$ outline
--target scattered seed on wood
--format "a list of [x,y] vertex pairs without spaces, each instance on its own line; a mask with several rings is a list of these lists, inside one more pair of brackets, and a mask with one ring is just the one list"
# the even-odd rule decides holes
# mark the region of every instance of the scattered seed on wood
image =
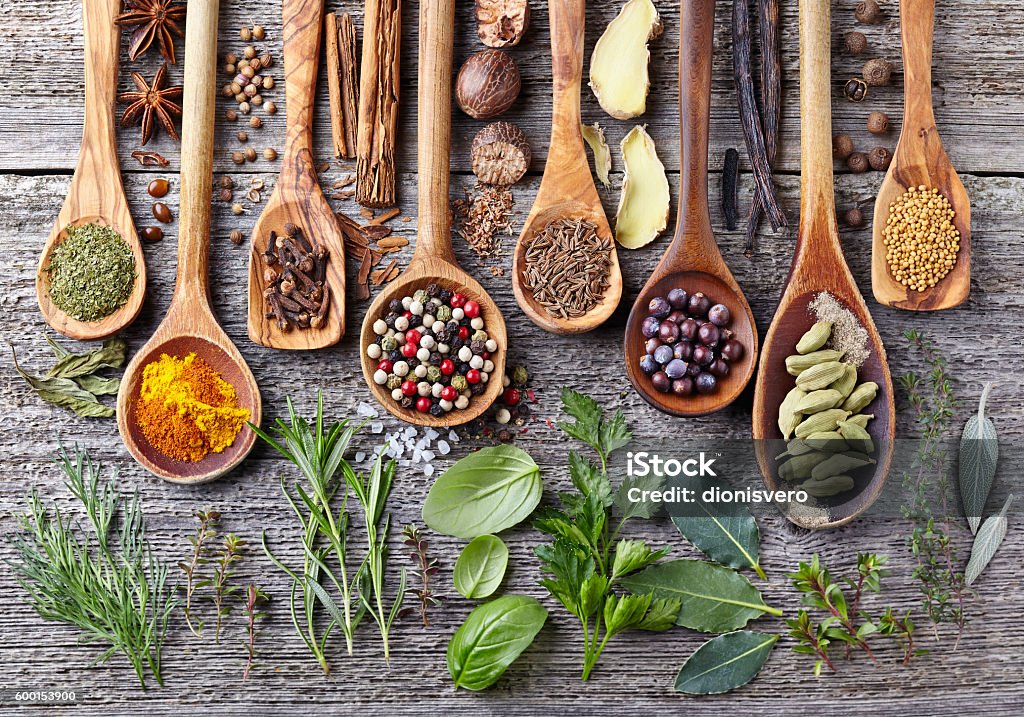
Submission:
[[246,198],[253,203],[257,203],[261,202],[262,197],[260,191],[255,189],[252,189],[247,192]]
[[595,225],[582,219],[562,218],[551,222],[530,240],[525,252],[523,273],[524,287],[532,293],[534,299],[552,315],[564,319],[582,317],[599,303],[609,285],[610,258],[612,246],[610,237],[599,237]]
[[157,152],[138,150],[140,151],[133,151],[130,156],[135,159],[143,166],[154,166],[165,167],[169,166],[170,161]]
[[500,233],[513,233],[513,214],[514,199],[510,188],[494,185],[478,184],[471,193],[468,189],[464,199],[454,200],[453,205],[454,212],[460,220],[458,232],[481,258],[492,256],[500,247]]
[[402,223],[410,223],[413,219],[409,216],[404,216],[400,219]]

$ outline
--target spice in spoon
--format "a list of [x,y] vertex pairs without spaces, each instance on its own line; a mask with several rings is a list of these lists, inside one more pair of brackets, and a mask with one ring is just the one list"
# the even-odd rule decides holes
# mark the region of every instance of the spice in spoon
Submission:
[[914,291],[924,291],[933,287],[955,267],[960,246],[960,234],[953,222],[956,213],[947,199],[936,189],[922,185],[910,188],[890,205],[884,232],[887,263],[894,280]]
[[121,235],[113,228],[93,223],[77,225],[69,225],[65,231],[65,238],[54,247],[46,271],[49,276],[49,296],[54,305],[66,314],[80,321],[98,321],[113,313],[126,303],[132,292],[136,276],[135,258],[130,247]]
[[584,316],[600,302],[609,286],[609,274],[611,266],[611,239],[599,236],[593,223],[579,218],[561,218],[551,222],[532,238],[526,248],[523,273],[524,287],[532,293],[534,300],[553,316],[565,319],[572,319]]

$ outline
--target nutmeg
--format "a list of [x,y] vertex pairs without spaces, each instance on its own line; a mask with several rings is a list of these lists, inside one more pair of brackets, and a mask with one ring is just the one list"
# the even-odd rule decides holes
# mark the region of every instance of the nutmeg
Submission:
[[857,21],[867,24],[877,24],[881,19],[882,14],[880,6],[876,0],[862,0],[855,5],[854,16]]
[[844,39],[844,43],[846,51],[849,55],[856,56],[862,54],[867,48],[867,39],[865,35],[858,31],[852,31],[845,34]]
[[515,125],[508,122],[499,121],[487,125],[476,134],[472,144],[471,155],[473,172],[483,183],[504,186],[512,185],[519,180],[529,168],[531,157],[531,151],[525,134]]
[[476,0],[475,7],[478,26],[478,37],[485,46],[497,48],[517,45],[522,38],[529,24],[530,12],[528,0]]
[[868,114],[866,125],[869,132],[873,134],[880,135],[887,133],[889,128],[889,119],[885,112],[878,111],[873,111]]
[[886,60],[881,58],[874,58],[866,62],[863,69],[863,78],[865,83],[869,86],[884,86],[889,84],[893,68],[892,64]]
[[517,98],[521,88],[521,80],[518,68],[513,58],[507,53],[500,50],[488,49],[470,56],[460,69],[456,80],[455,93],[457,102],[461,110],[475,119],[487,119],[502,114],[510,108]]
[[884,147],[879,146],[870,150],[867,156],[870,167],[877,171],[883,171],[887,170],[892,160],[893,155],[891,151]]
[[860,102],[867,98],[868,90],[868,85],[862,78],[852,78],[844,84],[844,94],[847,99],[854,102]]
[[867,171],[870,166],[867,155],[861,152],[854,152],[849,155],[846,161],[847,165],[851,172],[856,173],[862,173]]
[[833,153],[834,157],[840,160],[845,160],[853,153],[855,149],[853,141],[849,134],[841,133],[833,136]]

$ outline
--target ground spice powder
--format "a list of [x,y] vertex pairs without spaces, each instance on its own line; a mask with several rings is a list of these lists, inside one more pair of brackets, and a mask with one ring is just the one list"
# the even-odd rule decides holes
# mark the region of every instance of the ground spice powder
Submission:
[[136,421],[150,444],[168,457],[187,462],[197,462],[212,452],[219,453],[232,444],[235,438],[250,416],[248,409],[239,407],[234,387],[226,381],[204,360],[191,353],[183,359],[165,354],[145,367]]

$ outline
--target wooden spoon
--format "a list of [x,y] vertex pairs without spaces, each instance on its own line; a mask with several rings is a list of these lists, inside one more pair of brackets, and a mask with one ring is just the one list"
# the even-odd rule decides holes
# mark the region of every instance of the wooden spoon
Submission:
[[[128,206],[118,165],[114,111],[116,99],[120,29],[114,22],[120,7],[120,0],[86,0],[83,4],[83,29],[85,41],[85,106],[83,135],[78,163],[65,201],[43,250],[36,275],[36,294],[45,322],[58,331],[76,340],[95,340],[114,334],[130,324],[138,315],[144,298],[146,283],[145,260]],[[50,300],[50,276],[48,270],[53,250],[65,237],[67,225],[81,225],[90,223],[105,225],[117,231],[129,245],[135,258],[136,277],[131,294],[123,306],[99,321],[83,322],[68,315]]]
[[[874,296],[879,303],[897,308],[923,311],[940,310],[958,306],[968,299],[970,288],[971,258],[970,202],[965,189],[950,161],[937,130],[932,102],[931,72],[935,0],[900,0],[900,13],[904,68],[904,116],[901,132],[893,158],[876,200],[874,213],[872,255],[872,283]],[[908,289],[893,278],[887,264],[883,233],[891,204],[910,187],[923,186],[937,189],[950,203],[955,213],[953,222],[960,234],[960,247],[956,263],[951,271],[933,287],[923,292]]]
[[752,426],[759,462],[767,486],[772,490],[793,488],[777,478],[776,456],[785,450],[778,426],[778,410],[783,399],[795,384],[786,370],[785,359],[796,352],[795,344],[815,321],[807,306],[821,292],[828,292],[855,315],[867,333],[871,355],[859,369],[858,382],[873,381],[879,385],[879,395],[864,412],[876,415],[868,427],[877,447],[875,472],[868,483],[825,502],[825,512],[815,515],[795,512],[786,516],[796,524],[810,529],[844,525],[869,507],[878,496],[887,477],[892,457],[895,422],[894,394],[884,346],[842,254],[835,213],[831,143],[830,42],[830,0],[800,0],[800,24],[801,195],[800,227],[789,281],[765,340],[754,398]]
[[[677,416],[701,416],[720,410],[735,401],[753,376],[758,350],[757,330],[748,302],[722,257],[712,231],[708,201],[708,151],[715,0],[685,0],[681,2],[680,67],[679,103],[681,122],[681,204],[672,242],[634,303],[627,322],[625,337],[625,359],[627,375],[641,397],[660,411]],[[650,300],[678,287],[690,293],[703,292],[712,302],[725,304],[731,310],[732,320],[728,327],[745,348],[744,357],[731,365],[728,375],[720,379],[717,390],[712,394],[684,396],[658,392],[640,368],[640,361],[645,354],[645,341],[641,329]]]
[[[586,1],[582,0],[550,0],[548,4],[553,66],[553,103],[551,136],[546,164],[539,190],[516,245],[513,257],[513,290],[518,303],[528,318],[543,329],[556,334],[576,334],[592,330],[608,319],[618,306],[622,291],[622,279],[617,257],[616,244],[590,171],[581,131],[580,97],[583,62]],[[533,298],[532,292],[524,287],[525,253],[531,239],[555,219],[568,218],[585,220],[595,225],[598,236],[611,240],[609,285],[600,301],[581,318],[564,319],[553,315]]]
[[[420,4],[417,156],[418,160],[418,234],[414,256],[405,272],[382,291],[367,311],[362,327],[360,342],[363,374],[374,396],[388,412],[409,423],[431,427],[456,425],[472,420],[485,411],[501,393],[507,347],[506,327],[499,308],[480,284],[459,267],[452,248],[449,203],[449,163],[454,17],[454,0],[422,0]],[[377,362],[367,356],[365,348],[376,339],[372,323],[385,314],[390,300],[402,298],[432,283],[461,292],[479,303],[487,332],[500,348],[492,357],[494,369],[483,393],[473,397],[467,409],[451,411],[439,417],[405,408],[391,398],[390,390],[375,383],[372,378]]]
[[241,462],[253,446],[256,435],[246,426],[223,453],[212,453],[198,462],[188,463],[169,458],[149,444],[136,423],[144,367],[164,354],[183,357],[193,352],[203,359],[236,389],[238,405],[250,411],[250,422],[259,425],[261,418],[261,399],[255,379],[239,352],[216,322],[210,308],[208,273],[210,202],[212,186],[213,131],[216,95],[218,0],[191,0],[186,23],[185,72],[181,158],[181,198],[177,280],[171,305],[166,316],[152,337],[135,355],[126,369],[117,399],[118,428],[128,451],[147,470],[172,482],[195,483],[209,481],[229,471]]
[[[287,134],[281,170],[273,192],[253,230],[249,266],[248,333],[253,342],[273,348],[299,350],[323,348],[337,343],[345,331],[345,261],[344,242],[338,221],[322,192],[318,179],[312,149],[312,129],[314,118],[314,101],[322,27],[323,0],[283,0],[283,51],[286,82]],[[268,285],[263,276],[265,263],[262,257],[272,231],[282,234],[285,223],[294,224],[313,242],[325,247],[329,253],[326,285],[331,293],[326,322],[319,328],[281,330],[274,319],[267,319],[267,303],[263,293]]]

